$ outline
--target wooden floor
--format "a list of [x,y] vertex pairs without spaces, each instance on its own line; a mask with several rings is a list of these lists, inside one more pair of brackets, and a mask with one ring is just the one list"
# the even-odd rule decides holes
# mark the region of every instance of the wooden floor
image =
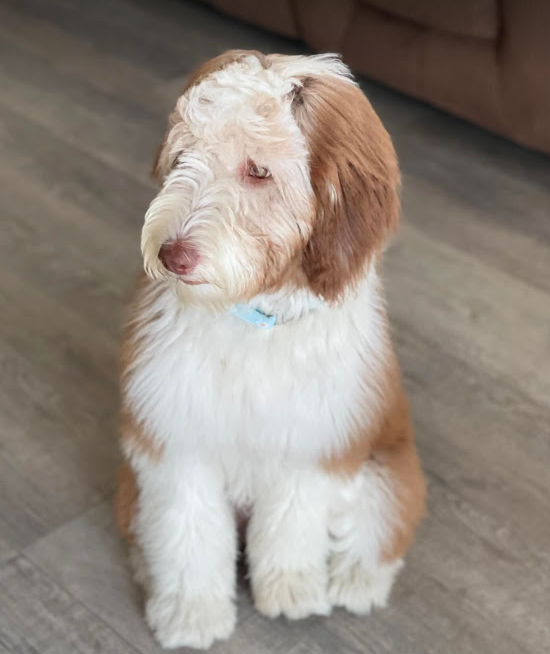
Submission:
[[[152,153],[163,132],[166,115],[185,77],[198,62],[230,47],[301,53],[302,46],[256,30],[185,0],[2,0],[0,14],[0,654],[158,653],[142,619],[139,595],[130,580],[123,549],[115,532],[111,507],[114,474],[118,459],[115,423],[117,407],[116,350],[124,300],[140,263],[138,248],[141,219],[154,190],[149,175]],[[213,649],[228,654],[493,654],[548,653],[550,643],[550,160],[368,82],[363,85],[395,140],[403,170],[404,227],[387,257],[385,273],[395,340],[412,398],[420,450],[429,482],[429,513],[393,594],[391,607],[362,620],[338,611],[331,618],[294,623],[268,621],[255,613],[244,585],[239,600],[239,626],[232,640]]]

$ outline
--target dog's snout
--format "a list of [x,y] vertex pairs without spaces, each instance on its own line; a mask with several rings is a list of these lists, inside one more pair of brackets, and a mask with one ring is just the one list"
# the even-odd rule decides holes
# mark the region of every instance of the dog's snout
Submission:
[[184,275],[190,274],[196,267],[199,261],[200,255],[193,243],[188,240],[179,239],[162,244],[159,254],[159,258],[166,269],[175,274]]

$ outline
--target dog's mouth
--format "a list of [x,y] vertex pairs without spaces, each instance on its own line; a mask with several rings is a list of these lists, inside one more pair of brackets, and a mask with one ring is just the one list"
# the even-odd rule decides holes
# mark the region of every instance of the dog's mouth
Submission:
[[184,283],[184,284],[193,286],[207,284],[207,282],[202,280],[192,279],[187,278],[180,276],[179,275],[178,280]]

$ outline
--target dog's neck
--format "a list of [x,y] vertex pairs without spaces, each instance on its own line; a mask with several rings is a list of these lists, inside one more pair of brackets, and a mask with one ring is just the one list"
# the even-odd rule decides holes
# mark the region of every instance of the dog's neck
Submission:
[[294,286],[288,285],[275,292],[259,294],[250,300],[247,304],[252,308],[266,316],[271,316],[275,317],[275,325],[282,324],[296,320],[303,317],[311,312],[316,311],[327,306],[325,301],[306,287],[298,288]]
[[[264,292],[256,295],[249,300],[233,305],[229,305],[222,301],[218,302],[199,300],[188,294],[186,285],[171,278],[169,286],[180,300],[189,306],[200,307],[222,313],[231,312],[238,318],[264,329],[297,321],[312,314],[322,313],[344,306],[350,298],[357,296],[365,285],[371,287],[376,292],[379,284],[375,269],[371,267],[366,273],[364,278],[357,287],[350,287],[336,303],[330,303],[314,293],[307,286],[297,286],[291,283],[283,286],[276,291]],[[153,288],[165,288],[165,281],[153,284]],[[274,318],[274,320],[264,320],[264,318]]]
[[380,283],[374,263],[366,268],[363,279],[356,286],[351,286],[345,290],[341,298],[335,303],[330,303],[314,293],[306,286],[297,286],[291,283],[282,287],[277,291],[258,294],[248,301],[247,305],[265,316],[275,316],[275,325],[283,324],[300,319],[314,312],[318,312],[332,308],[345,305],[347,301],[361,293],[361,289],[366,287],[370,288],[372,293],[377,296],[379,291]]

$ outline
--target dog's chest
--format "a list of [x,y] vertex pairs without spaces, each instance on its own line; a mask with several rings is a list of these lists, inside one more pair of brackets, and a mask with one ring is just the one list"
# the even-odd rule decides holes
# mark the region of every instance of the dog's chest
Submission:
[[148,328],[144,353],[134,371],[127,389],[128,398],[159,441],[189,449],[203,449],[229,455],[236,451],[251,456],[287,457],[308,460],[334,452],[350,438],[353,424],[368,417],[370,400],[374,412],[376,401],[376,385],[379,357],[375,351],[377,338],[360,339],[357,328],[341,312],[317,314],[265,331],[245,323],[231,314],[213,315],[197,309],[170,311],[165,309],[161,329],[153,324]]

